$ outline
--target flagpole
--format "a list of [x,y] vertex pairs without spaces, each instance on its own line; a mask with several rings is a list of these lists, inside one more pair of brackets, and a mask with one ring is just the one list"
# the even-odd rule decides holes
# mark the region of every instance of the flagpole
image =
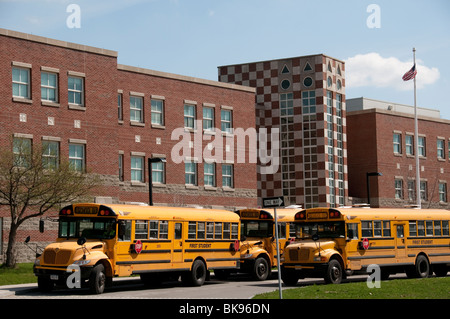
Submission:
[[[418,126],[417,103],[416,102],[416,76],[414,76],[414,110],[415,132],[415,150],[416,172],[416,192],[417,208],[421,209],[421,204],[420,183],[420,170],[419,151],[419,147]],[[416,50],[417,49],[413,48],[413,52],[414,66],[416,66],[415,55]],[[417,67],[416,70],[417,72]]]

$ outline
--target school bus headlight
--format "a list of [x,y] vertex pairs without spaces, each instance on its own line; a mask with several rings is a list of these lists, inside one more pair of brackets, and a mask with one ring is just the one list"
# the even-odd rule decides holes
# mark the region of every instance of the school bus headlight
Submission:
[[74,261],[73,264],[80,266],[86,265],[90,263],[92,261],[90,260],[76,260],[78,261]]
[[246,258],[250,258],[254,255],[252,254],[245,254],[241,257]]
[[40,266],[40,258],[36,258],[34,262],[34,266]]
[[312,259],[316,262],[326,262],[327,260],[327,258],[323,256],[316,256]]

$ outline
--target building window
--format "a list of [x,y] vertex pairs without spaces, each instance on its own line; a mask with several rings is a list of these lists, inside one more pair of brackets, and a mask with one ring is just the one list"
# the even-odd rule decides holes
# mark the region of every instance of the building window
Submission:
[[290,85],[291,85],[289,80],[286,79],[282,81],[281,83],[281,87],[284,91],[285,90],[289,89]]
[[13,97],[16,97],[30,99],[30,69],[24,68],[13,67],[12,70],[12,79]]
[[420,184],[420,192],[421,200],[426,201],[427,201],[428,197],[427,199],[427,182],[425,181],[421,181]]
[[152,183],[156,183],[163,184],[165,183],[165,164],[162,162],[153,162],[155,163],[151,163],[152,175]]
[[29,167],[31,163],[32,147],[32,141],[30,138],[14,137],[13,142],[14,165],[20,167]]
[[138,156],[131,156],[131,181],[138,182],[144,182],[144,157]]
[[231,164],[222,164],[222,186],[225,187],[232,188],[234,187],[233,182],[234,184],[233,177],[233,165]]
[[57,79],[58,75],[56,73],[42,72],[41,73],[41,100],[54,102],[58,102],[58,94]]
[[232,133],[232,111],[230,110],[221,110],[221,128],[222,132]]
[[333,78],[329,77],[327,79],[327,85],[330,89],[332,86],[332,79]]
[[410,156],[414,155],[414,137],[411,135],[406,135],[405,139],[406,155],[410,155]]
[[315,91],[303,91],[302,94],[302,100],[303,110],[303,114],[315,114],[316,112],[316,104]]
[[293,105],[293,94],[291,93],[287,93],[285,94],[280,94],[280,100],[281,116],[291,116],[294,114]]
[[119,181],[124,181],[124,156],[123,154],[119,154]]
[[143,123],[143,98],[141,97],[134,96],[130,96],[130,121],[136,122]]
[[214,129],[214,108],[208,107],[203,107],[203,130],[209,131],[213,131]]
[[401,154],[402,152],[401,138],[401,134],[397,133],[394,133],[393,136],[393,148],[394,154]]
[[43,151],[42,156],[43,166],[47,169],[54,169],[58,168],[59,164],[59,142],[55,141],[43,141]]
[[118,93],[118,120],[122,121],[123,119],[123,95],[122,93]]
[[162,100],[158,100],[152,99],[151,102],[151,124],[164,125],[164,101]]
[[306,77],[303,81],[303,83],[305,87],[309,87],[312,86],[313,82],[312,78],[310,77]]
[[195,105],[191,105],[185,104],[184,107],[184,127],[187,128],[193,129],[195,128],[196,110]]
[[419,135],[418,140],[418,145],[419,151],[418,149],[419,155],[419,156],[426,157],[426,138],[424,137],[420,137]]
[[437,155],[438,159],[444,159],[445,157],[445,140],[441,139],[438,139],[437,142]]
[[410,201],[414,201],[416,199],[415,192],[415,181],[413,180],[409,180],[407,185],[408,187],[408,200]]
[[84,171],[85,167],[85,145],[81,144],[69,144],[69,162],[72,169],[76,171]]
[[188,185],[197,185],[197,164],[193,162],[187,162],[186,160],[185,165],[185,184]]
[[68,79],[68,100],[69,104],[82,105],[83,105],[84,93],[84,87],[83,78],[69,76]]
[[403,180],[399,179],[395,179],[395,199],[403,199]]
[[440,182],[439,185],[439,198],[440,202],[444,202],[445,204],[447,201],[447,184],[444,182]]
[[205,161],[204,168],[204,185],[207,186],[215,187],[216,186],[215,169],[215,163],[206,163]]

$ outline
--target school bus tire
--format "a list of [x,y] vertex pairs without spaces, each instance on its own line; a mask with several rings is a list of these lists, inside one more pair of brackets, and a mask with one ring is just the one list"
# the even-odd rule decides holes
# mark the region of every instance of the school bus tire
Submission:
[[266,280],[269,276],[271,271],[268,260],[264,257],[263,256],[259,256],[255,261],[253,269],[252,276],[257,280],[262,281]]
[[416,260],[415,266],[416,274],[417,278],[428,278],[430,274],[430,265],[428,260],[426,256],[424,255],[419,255]]
[[324,279],[327,284],[340,284],[342,281],[344,275],[343,274],[343,269],[341,263],[336,259],[330,259],[330,260],[327,267],[325,271]]
[[99,294],[103,293],[106,285],[106,280],[105,267],[101,264],[97,264],[92,270],[89,280],[89,287],[91,292],[95,294]]
[[204,283],[206,279],[207,273],[207,269],[205,263],[200,259],[196,259],[198,260],[195,260],[192,266],[191,271],[187,272],[182,275],[182,280],[184,284],[191,286],[202,286]]

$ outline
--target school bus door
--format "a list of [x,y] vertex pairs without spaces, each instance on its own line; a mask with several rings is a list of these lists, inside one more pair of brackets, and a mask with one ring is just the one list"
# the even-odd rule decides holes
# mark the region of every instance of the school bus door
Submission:
[[173,245],[172,250],[173,248],[173,262],[183,262],[183,226],[182,222],[175,222],[174,224]]
[[401,259],[406,258],[407,254],[406,249],[406,238],[405,234],[406,228],[406,223],[396,223],[394,224],[395,230],[395,234],[396,256],[398,260]]

